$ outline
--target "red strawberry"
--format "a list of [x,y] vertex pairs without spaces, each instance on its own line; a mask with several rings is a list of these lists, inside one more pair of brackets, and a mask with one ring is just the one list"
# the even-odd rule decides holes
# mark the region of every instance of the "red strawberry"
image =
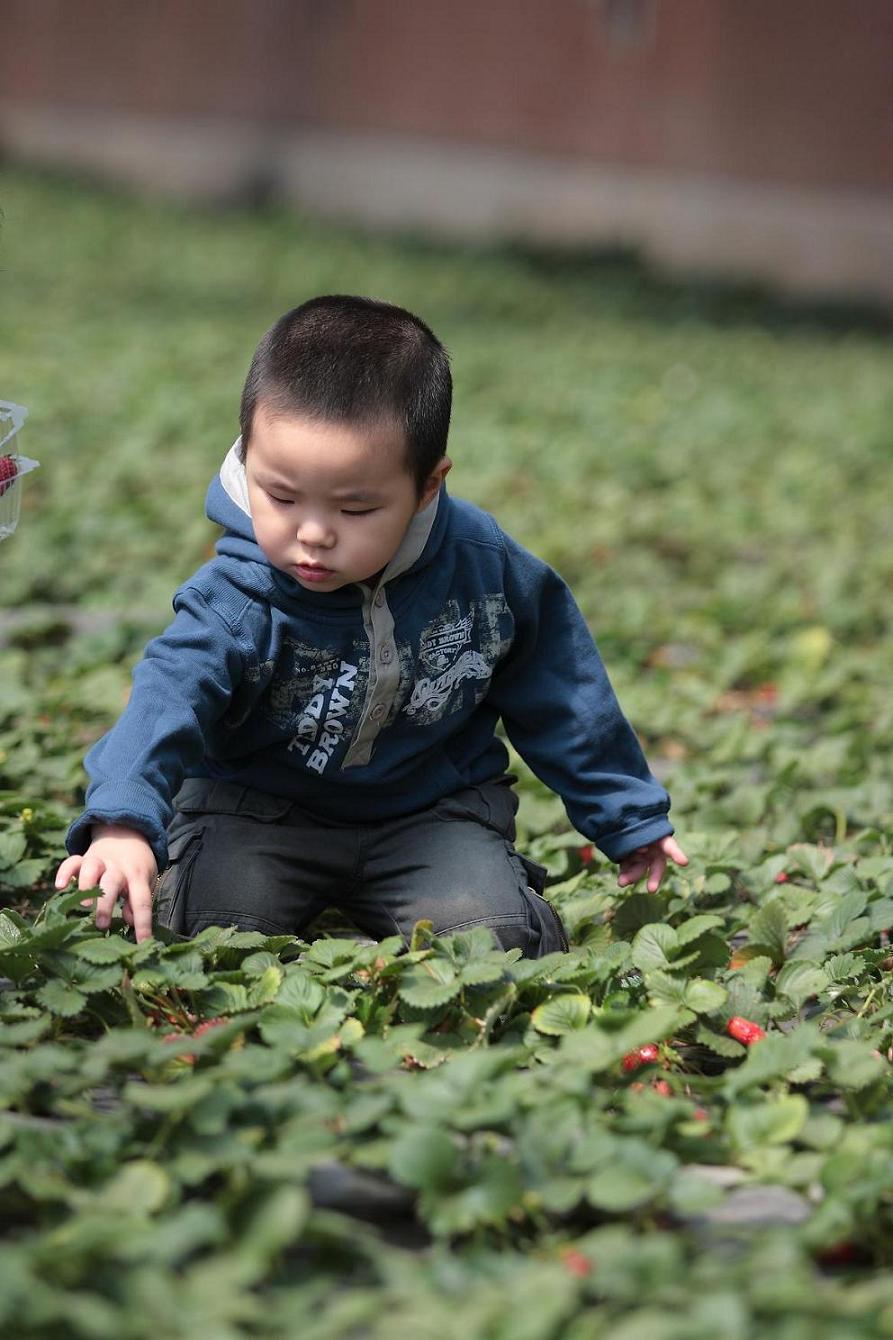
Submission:
[[735,1016],[729,1019],[727,1026],[727,1031],[731,1037],[744,1045],[749,1047],[754,1043],[765,1038],[766,1034],[762,1028],[754,1022],[739,1016]]
[[579,1277],[584,1277],[590,1274],[592,1270],[592,1265],[588,1258],[576,1249],[569,1247],[563,1250],[561,1255],[564,1265],[570,1273]]
[[775,877],[774,882],[778,884],[789,882],[790,878],[786,871],[781,870]]
[[174,1025],[178,1024],[178,1020],[176,1016],[166,1011],[161,1011],[153,1009],[149,1011],[148,1017],[154,1027],[161,1027],[165,1023]]
[[0,456],[0,497],[6,492],[17,475],[18,471],[16,463],[13,457],[9,456]]
[[593,862],[594,853],[594,849],[591,843],[578,848],[578,854],[582,864],[588,865]]
[[229,1016],[222,1016],[203,1021],[196,1026],[193,1031],[193,1036],[197,1038],[201,1036],[208,1031],[229,1021]]
[[658,1079],[653,1081],[651,1086],[654,1091],[664,1097],[669,1097],[672,1093],[671,1087],[667,1081],[663,1079]]
[[[168,1043],[181,1044],[186,1036],[182,1033],[174,1032],[163,1036],[162,1041]],[[194,1065],[197,1059],[196,1053],[184,1053],[176,1059],[190,1065]]]
[[637,1069],[644,1064],[652,1064],[658,1061],[659,1057],[658,1047],[654,1044],[647,1044],[625,1055],[622,1061],[623,1070],[630,1071]]
[[838,1266],[851,1264],[857,1259],[859,1254],[854,1244],[850,1241],[845,1240],[820,1250],[817,1254],[817,1259],[822,1266]]

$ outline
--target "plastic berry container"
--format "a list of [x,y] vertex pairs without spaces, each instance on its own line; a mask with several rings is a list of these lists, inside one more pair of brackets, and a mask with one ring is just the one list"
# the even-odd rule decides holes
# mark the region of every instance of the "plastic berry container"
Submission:
[[28,412],[25,407],[10,402],[0,401],[0,542],[15,533],[20,516],[22,485],[23,477],[39,466],[39,462],[21,454],[16,448],[16,438],[24,423]]

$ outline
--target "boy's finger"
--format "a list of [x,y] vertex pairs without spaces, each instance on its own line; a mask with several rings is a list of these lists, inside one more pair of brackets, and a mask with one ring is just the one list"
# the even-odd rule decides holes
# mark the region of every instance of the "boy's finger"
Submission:
[[672,837],[668,837],[664,848],[666,855],[676,863],[683,866],[689,864],[689,859],[685,853]]
[[133,919],[133,924],[138,942],[150,938],[152,934],[152,891],[148,883],[139,883],[133,882],[129,896],[129,904]]
[[123,873],[113,868],[108,868],[100,880],[99,887],[103,893],[98,905],[107,909],[113,907],[118,898],[126,891],[126,883]]
[[55,876],[55,887],[57,890],[64,889],[72,879],[76,877],[80,868],[83,858],[80,854],[67,857],[60,865]]
[[97,903],[96,914],[96,923],[98,928],[104,929],[109,926],[114,908],[118,899],[126,889],[124,874],[113,867],[108,867],[102,877],[99,884],[103,894]]
[[659,889],[667,864],[667,858],[661,853],[657,853],[653,859],[650,870],[650,875],[647,886],[649,892],[655,892]]
[[78,886],[80,890],[85,891],[99,888],[106,869],[105,864],[99,857],[88,855],[82,858],[78,873]]

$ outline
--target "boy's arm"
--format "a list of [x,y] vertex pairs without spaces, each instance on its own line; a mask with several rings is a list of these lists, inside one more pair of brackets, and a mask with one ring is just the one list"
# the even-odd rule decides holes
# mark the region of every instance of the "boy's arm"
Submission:
[[196,587],[185,587],[174,599],[175,619],[163,634],[151,641],[133,672],[133,689],[127,706],[115,726],[88,752],[84,763],[90,777],[84,813],[71,825],[65,843],[71,855],[84,855],[91,846],[93,825],[107,825],[136,831],[146,838],[159,871],[167,862],[166,830],[173,813],[172,800],[189,770],[204,759],[207,729],[224,714],[242,674],[243,652],[230,626],[208,605]]
[[633,882],[652,866],[651,888],[656,873],[662,874],[668,857],[684,856],[669,836],[675,831],[668,818],[670,797],[650,772],[636,736],[622,712],[589,629],[567,585],[553,570],[506,535],[505,591],[516,624],[512,646],[493,677],[488,699],[501,715],[509,739],[537,776],[562,798],[572,824],[621,867],[621,883]]

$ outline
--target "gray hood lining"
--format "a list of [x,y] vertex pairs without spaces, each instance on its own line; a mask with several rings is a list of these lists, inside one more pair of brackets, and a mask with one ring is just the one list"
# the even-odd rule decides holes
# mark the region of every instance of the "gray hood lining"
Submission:
[[250,506],[245,469],[238,456],[238,452],[242,437],[238,437],[228,452],[220,469],[220,480],[226,493],[234,503],[238,507],[250,518]]

